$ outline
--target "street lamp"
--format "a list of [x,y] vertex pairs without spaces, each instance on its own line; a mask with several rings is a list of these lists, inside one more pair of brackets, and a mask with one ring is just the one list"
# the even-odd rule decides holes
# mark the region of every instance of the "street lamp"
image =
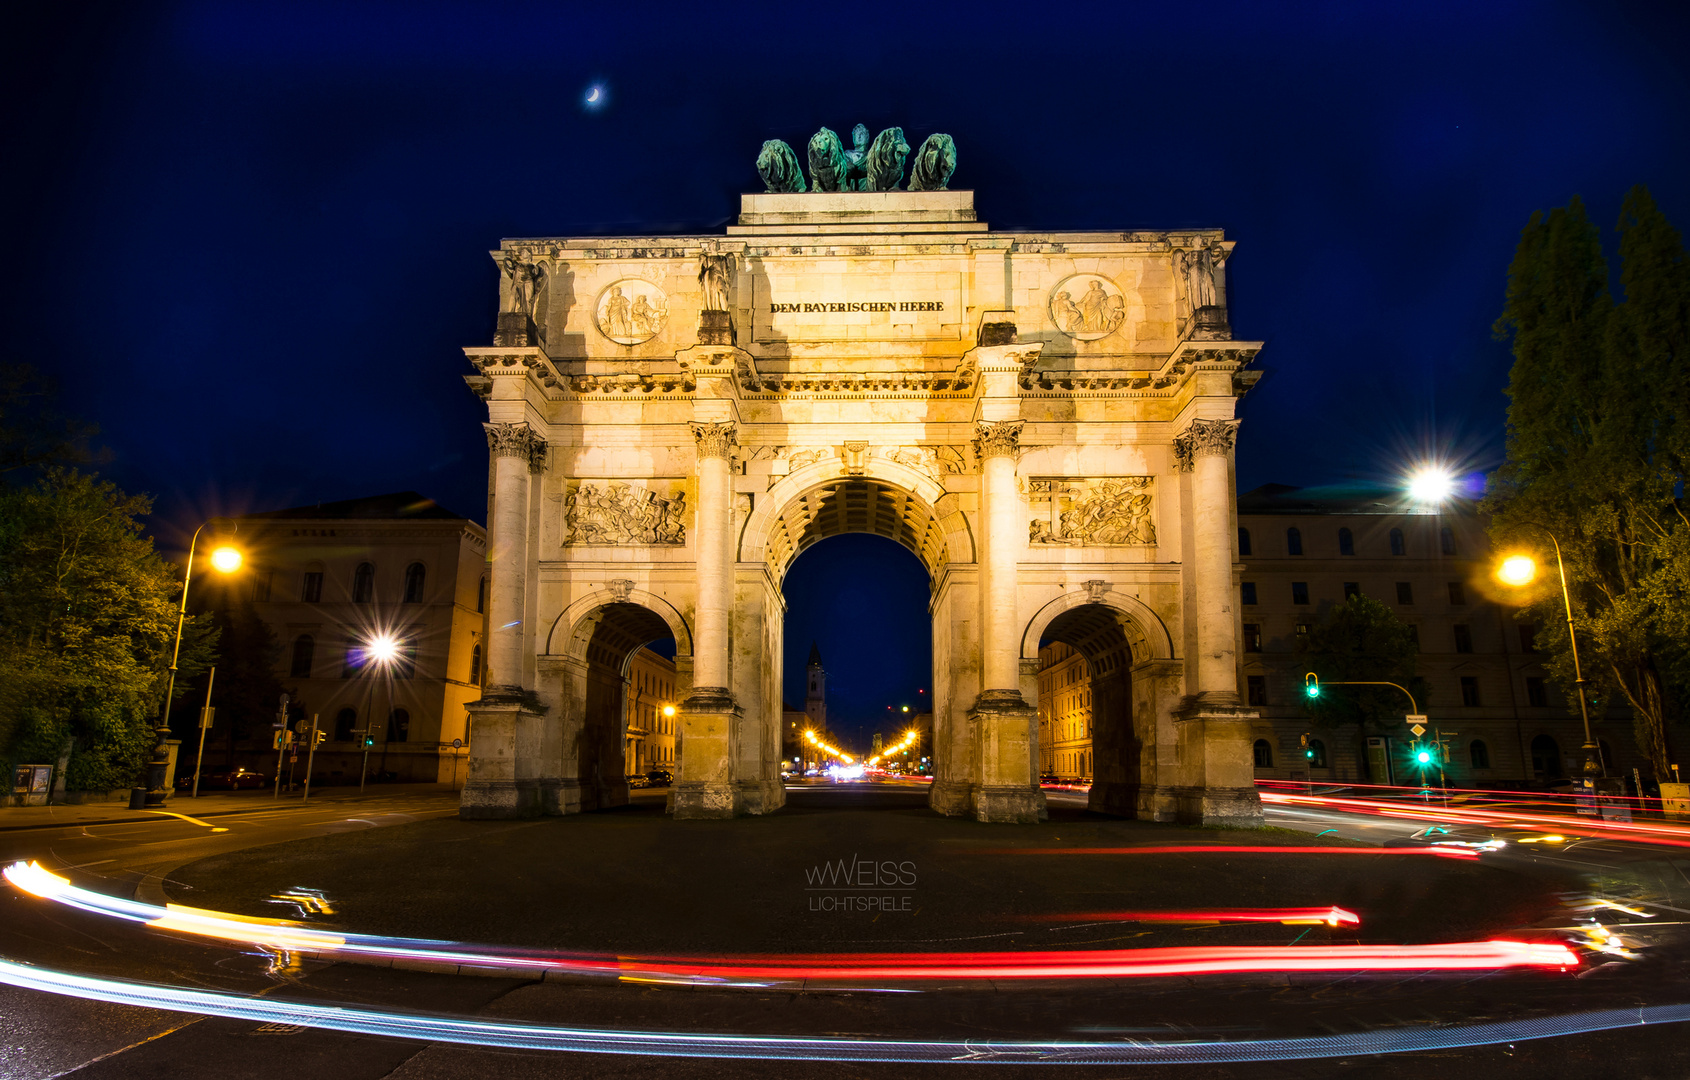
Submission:
[[[1550,539],[1554,549],[1575,673],[1575,680],[1583,723],[1585,760],[1583,771],[1587,781],[1606,774],[1599,760],[1599,748],[1592,736],[1585,685],[1578,654],[1568,585],[1558,539],[1547,529],[1541,526],[1530,525]],[[1528,585],[1536,578],[1536,561],[1526,554],[1515,554],[1504,559],[1495,574],[1500,582],[1508,586],[1518,588]]]
[[[223,519],[212,519],[197,527],[191,540],[180,601],[171,662],[168,672],[166,690],[161,707],[152,758],[147,767],[147,788],[131,791],[131,809],[163,805],[169,795],[169,737],[168,716],[177,670],[187,602],[198,538],[205,526]],[[211,559],[214,568],[226,575],[240,569],[243,559],[238,549],[225,544],[216,549]]]
[[[378,664],[384,673],[392,662],[399,657],[401,643],[389,633],[381,632],[366,642],[363,649],[366,674],[371,663]],[[367,683],[367,691],[360,779],[360,792],[364,792],[367,779],[369,752],[374,741],[373,716],[373,697],[375,686],[374,681]],[[384,755],[386,729],[384,724]]]

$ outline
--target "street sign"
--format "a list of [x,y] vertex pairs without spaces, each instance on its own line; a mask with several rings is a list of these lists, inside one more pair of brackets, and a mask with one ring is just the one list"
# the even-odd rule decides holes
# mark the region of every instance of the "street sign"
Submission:
[[1410,729],[1414,736],[1417,738],[1423,735],[1427,728],[1417,723],[1410,728]]
[[1428,717],[1423,714],[1409,714],[1405,717],[1405,721],[1409,726],[1418,725],[1424,725],[1428,723]]
[[215,708],[208,706],[201,709],[200,717],[200,729],[210,729],[213,725],[213,720]]
[[453,749],[461,749],[463,745],[462,738],[455,738],[452,743]]

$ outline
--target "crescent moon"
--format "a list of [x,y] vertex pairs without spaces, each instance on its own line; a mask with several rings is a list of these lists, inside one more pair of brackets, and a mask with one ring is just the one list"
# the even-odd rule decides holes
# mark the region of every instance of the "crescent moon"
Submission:
[[597,102],[600,96],[600,90],[598,87],[594,87],[588,95],[587,100],[590,103]]

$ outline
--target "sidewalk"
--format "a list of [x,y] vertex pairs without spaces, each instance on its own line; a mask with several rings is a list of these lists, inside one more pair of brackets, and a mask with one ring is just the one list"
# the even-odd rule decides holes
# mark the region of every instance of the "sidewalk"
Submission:
[[[236,792],[202,793],[196,798],[180,792],[171,796],[162,807],[136,811],[121,803],[75,804],[0,808],[0,832],[176,820],[183,816],[201,818],[299,807],[302,801],[302,791],[284,792],[278,800],[271,789]],[[370,784],[362,793],[355,787],[315,787],[311,792],[309,805],[387,798],[401,795],[446,794],[454,789],[442,784]]]

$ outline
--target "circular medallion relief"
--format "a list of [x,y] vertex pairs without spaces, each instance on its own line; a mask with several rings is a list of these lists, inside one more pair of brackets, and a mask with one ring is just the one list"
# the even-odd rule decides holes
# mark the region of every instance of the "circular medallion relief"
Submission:
[[1098,340],[1119,329],[1125,319],[1126,303],[1123,293],[1114,282],[1098,274],[1082,273],[1065,278],[1051,291],[1050,314],[1057,328],[1070,337],[1084,341]]
[[649,340],[661,332],[668,316],[668,299],[662,290],[648,281],[636,278],[625,278],[613,283],[600,293],[595,310],[597,327],[604,336],[622,345],[636,345]]

